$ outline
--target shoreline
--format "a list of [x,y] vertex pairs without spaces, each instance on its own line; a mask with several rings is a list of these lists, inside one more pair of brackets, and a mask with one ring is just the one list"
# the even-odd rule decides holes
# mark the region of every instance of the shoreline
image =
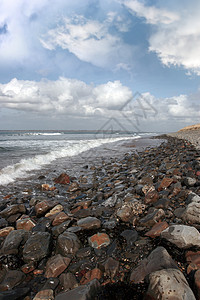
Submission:
[[[0,282],[0,296],[10,292],[12,297],[19,297],[19,290],[27,300],[33,299],[38,292],[37,299],[43,299],[45,293],[52,299],[60,300],[66,298],[78,300],[80,289],[82,294],[96,300],[123,299],[143,299],[146,294],[155,299],[159,289],[159,284],[155,285],[152,273],[161,272],[162,277],[169,268],[177,272],[177,265],[182,273],[175,276],[184,276],[186,294],[194,298],[193,293],[198,294],[198,285],[195,281],[195,270],[187,255],[188,250],[193,250],[200,259],[200,255],[197,251],[200,247],[200,233],[192,244],[177,246],[170,235],[163,232],[174,225],[189,226],[195,229],[200,229],[200,220],[191,220],[187,214],[187,206],[191,202],[193,193],[200,196],[199,150],[183,140],[166,135],[145,139],[134,140],[126,143],[127,153],[119,157],[114,157],[99,161],[97,165],[93,164],[83,166],[79,177],[65,174],[59,178],[57,173],[45,183],[45,178],[39,178],[40,183],[19,192],[13,188],[12,194],[2,195],[0,226],[1,255],[2,275]],[[160,260],[168,260],[168,266],[160,265]],[[180,295],[182,286],[180,281],[178,288]],[[9,291],[5,292],[5,287],[9,287]],[[57,176],[57,183],[53,180]],[[180,236],[175,239],[182,240]]]

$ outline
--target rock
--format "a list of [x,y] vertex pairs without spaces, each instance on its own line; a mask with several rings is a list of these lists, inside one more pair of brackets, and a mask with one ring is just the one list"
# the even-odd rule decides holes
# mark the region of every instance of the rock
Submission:
[[168,223],[165,221],[163,222],[159,222],[154,225],[151,229],[151,230],[146,233],[145,235],[150,237],[152,238],[156,238],[154,237],[160,236],[161,232],[165,229],[169,227]]
[[95,279],[96,279],[100,280],[103,274],[102,273],[100,269],[96,268],[94,269],[89,271],[84,275],[83,276],[81,279],[80,284],[84,285]]
[[108,277],[109,275],[109,279],[110,277],[112,281],[113,279],[117,273],[119,269],[119,261],[116,260],[111,257],[109,257],[106,261],[104,267],[105,265],[105,272]]
[[50,217],[58,213],[59,213],[63,210],[63,206],[59,204],[57,205],[46,214],[45,213],[45,217]]
[[55,300],[90,300],[94,299],[94,298],[96,294],[100,288],[100,285],[97,279],[92,280],[92,281],[85,285],[80,286],[70,291],[58,294],[55,298]]
[[156,249],[151,252],[149,256],[141,261],[140,262],[136,268],[131,272],[130,281],[131,281],[135,283],[139,283],[143,281],[146,276],[153,272],[164,269],[174,268],[178,268],[176,264],[171,257],[167,251],[164,247],[157,247]]
[[65,212],[61,212],[57,214],[54,219],[52,223],[53,226],[57,226],[61,224],[67,220],[68,218],[69,220],[69,216],[64,213]]
[[59,284],[60,282],[58,278],[52,278],[52,277],[48,279],[47,280],[42,288],[42,290],[46,290],[48,289],[55,290]]
[[5,221],[5,219],[0,217],[0,228],[3,228],[8,226],[8,223],[6,219]]
[[18,285],[24,280],[25,276],[21,271],[13,270],[9,270],[6,274],[4,279],[3,280],[0,284],[0,291],[4,291],[12,289]]
[[24,265],[21,267],[21,271],[26,274],[27,274],[33,271],[33,269],[34,271],[36,267],[34,262],[29,262],[31,263],[28,263]]
[[166,239],[180,248],[188,248],[193,246],[197,246],[200,247],[200,234],[196,228],[194,227],[183,225],[172,225],[168,227],[168,228],[161,232],[161,237]]
[[153,190],[153,191],[148,192],[145,197],[144,202],[146,204],[151,204],[157,202],[158,198],[159,200],[159,195],[157,191]]
[[131,222],[133,218],[134,217],[139,215],[142,214],[146,207],[146,206],[139,201],[138,200],[134,200],[134,201],[126,203],[120,208],[118,209],[117,214],[117,215],[122,221],[127,222]]
[[45,277],[49,278],[52,277],[58,277],[68,266],[71,260],[71,259],[67,257],[63,257],[59,254],[50,258],[47,262],[46,268]]
[[66,220],[68,221],[62,223],[59,225],[52,228],[52,233],[53,237],[57,238],[57,237],[65,231],[68,227],[71,221],[70,220]]
[[7,218],[12,215],[14,215],[18,213],[25,213],[26,211],[25,205],[23,204],[16,204],[12,205],[7,207],[7,208],[0,212],[0,214],[3,218]]
[[32,221],[29,217],[26,218],[17,220],[16,224],[16,228],[19,229],[23,229],[27,231],[31,231],[34,226],[35,228],[36,223]]
[[31,261],[36,262],[40,261],[40,260],[48,255],[49,250],[50,238],[50,234],[46,232],[39,232],[32,234],[30,238],[29,238],[24,246],[23,253],[23,260],[28,263],[29,262]]
[[76,254],[76,253],[79,249],[81,247],[81,243],[76,234],[71,232],[64,232],[64,233],[59,235],[57,241],[57,245],[56,249],[57,253],[59,253],[64,256],[66,256],[69,254]]
[[49,228],[50,230],[51,222],[48,218],[43,217],[41,218],[40,218],[36,225],[32,228],[32,232],[44,232],[48,230]]
[[26,299],[25,296],[29,293],[30,289],[31,288],[25,287],[23,288],[16,288],[13,290],[9,290],[4,292],[0,292],[0,299],[3,300],[11,300]]
[[136,239],[137,241],[138,235],[137,231],[133,229],[134,230],[124,230],[120,235],[124,237],[126,239],[127,245],[127,249],[132,249],[130,248],[134,247],[135,243]]
[[195,178],[187,177],[184,179],[184,184],[188,187],[193,187],[197,182],[197,180]]
[[3,244],[3,246],[1,250],[1,253],[3,253],[7,255],[10,254],[16,254],[18,253],[18,249],[21,244],[25,243],[28,237],[28,233],[26,231],[22,230],[14,230],[10,232],[6,238]]
[[154,272],[151,274],[149,276],[150,283],[148,289],[147,294],[145,299],[150,299],[155,300],[159,299],[184,300],[182,299],[189,300],[194,300],[196,299],[192,291],[189,286],[187,281],[181,271],[176,269],[169,269],[165,270],[162,270]]
[[84,247],[86,248],[82,248],[77,251],[76,256],[79,258],[83,258],[87,257],[91,255],[91,247]]
[[65,184],[65,185],[70,183],[70,178],[66,173],[62,173],[59,177],[55,178],[54,181],[56,184]]
[[87,217],[82,219],[81,219],[77,221],[77,226],[81,227],[84,230],[88,230],[97,229],[101,227],[101,221],[95,217]]
[[197,293],[198,298],[196,299],[200,299],[200,269],[198,269],[195,273],[194,277],[195,285],[195,286]]
[[166,177],[164,178],[163,179],[160,184],[158,190],[159,191],[166,189],[172,184],[174,180],[171,178]]
[[68,188],[68,192],[74,192],[78,190],[79,188],[79,184],[76,182],[72,182]]
[[110,244],[110,240],[108,235],[104,233],[98,233],[88,238],[89,245],[92,247],[96,249],[102,249],[100,248],[105,247],[109,245]]
[[187,251],[185,257],[186,255],[186,259],[187,263],[192,263],[199,267],[200,269],[200,251],[195,252],[191,251]]
[[191,201],[186,208],[186,209],[182,216],[184,220],[190,223],[195,224],[200,224],[200,196],[197,195],[193,193],[191,193],[188,198],[192,199],[191,200]]
[[40,202],[35,205],[36,216],[40,217],[41,216],[45,215],[45,213],[58,204],[56,203],[58,202],[53,202],[45,200],[41,202]]
[[72,273],[68,272],[69,273],[64,273],[60,275],[59,280],[60,280],[60,284],[61,284],[64,290],[65,291],[66,291],[76,288],[78,285],[78,283],[75,276]]
[[117,197],[111,197],[109,198],[102,203],[101,205],[107,207],[114,207],[116,205],[117,201]]
[[33,299],[34,300],[54,300],[54,297],[53,290],[49,289],[45,290],[43,290],[38,292]]
[[103,224],[103,228],[107,229],[111,229],[110,230],[115,228],[117,224],[118,223],[114,220],[107,220],[109,221],[105,221]]
[[150,227],[154,225],[165,216],[165,211],[164,213],[163,209],[154,209],[154,211],[150,213],[149,213],[143,218],[139,220],[141,221],[139,221],[141,225],[148,227]]
[[0,229],[0,237],[3,237],[8,236],[9,233],[14,230],[14,227],[6,227],[2,229]]

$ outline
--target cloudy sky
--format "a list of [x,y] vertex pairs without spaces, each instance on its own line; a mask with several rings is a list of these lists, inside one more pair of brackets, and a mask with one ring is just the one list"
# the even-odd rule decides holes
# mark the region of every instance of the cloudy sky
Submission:
[[58,0],[0,0],[0,129],[101,129],[110,119],[114,123],[130,130],[153,131],[173,131],[187,125],[200,122],[200,2],[196,0],[164,0]]

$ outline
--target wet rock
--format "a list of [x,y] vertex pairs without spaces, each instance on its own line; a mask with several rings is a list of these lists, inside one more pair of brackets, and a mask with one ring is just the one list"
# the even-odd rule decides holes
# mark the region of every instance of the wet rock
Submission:
[[172,225],[168,227],[168,228],[161,232],[161,237],[166,239],[180,248],[188,248],[193,246],[197,246],[200,247],[200,234],[196,228],[194,227],[183,225]]
[[71,221],[70,220],[66,220],[68,221],[62,223],[59,225],[52,228],[52,233],[53,237],[57,238],[60,234],[61,234],[68,228]]
[[186,208],[186,209],[182,217],[186,221],[193,224],[200,224],[200,196],[197,195],[193,193],[191,193],[188,198],[189,198],[191,202],[190,202]]
[[184,184],[188,187],[193,187],[197,182],[198,181],[194,178],[190,177],[186,177],[184,180]]
[[133,247],[134,247],[135,243],[136,239],[137,241],[138,235],[137,231],[133,229],[134,230],[124,230],[120,235],[126,239],[127,244],[127,248],[130,249]]
[[110,230],[115,228],[117,224],[118,223],[114,220],[107,220],[109,221],[105,221],[103,224],[103,228],[108,229]]
[[195,273],[194,277],[196,292],[197,290],[197,299],[200,299],[200,269],[198,269]]
[[1,250],[1,253],[8,254],[16,254],[18,253],[18,249],[21,244],[24,244],[28,237],[28,233],[26,231],[22,230],[14,230],[10,232],[6,238],[3,244],[3,246]]
[[57,241],[57,248],[56,246],[57,253],[62,254],[60,255],[66,256],[69,254],[76,254],[76,253],[79,249],[81,247],[81,243],[76,234],[71,232],[64,232],[64,233],[59,235]]
[[3,237],[8,236],[9,233],[14,230],[14,227],[6,227],[2,229],[0,229],[0,237]]
[[3,228],[8,226],[8,223],[5,219],[0,217],[0,228]]
[[27,231],[31,231],[34,226],[35,228],[36,223],[32,221],[29,217],[28,217],[21,219],[17,220],[16,224],[16,228],[19,229],[23,229]]
[[145,235],[150,237],[152,238],[156,238],[154,237],[160,236],[161,232],[165,229],[169,227],[168,223],[165,220],[164,222],[160,222],[155,224],[151,229],[151,230],[146,233]]
[[153,191],[148,192],[145,197],[144,202],[146,204],[151,204],[157,202],[158,198],[159,200],[159,195],[157,191],[153,190]]
[[36,225],[32,228],[32,232],[44,232],[48,230],[49,228],[50,230],[51,222],[48,218],[43,217],[41,218],[40,218]]
[[97,279],[92,280],[92,281],[85,285],[80,286],[72,290],[67,292],[61,293],[55,297],[55,300],[77,300],[93,300],[97,292],[100,288],[100,285]]
[[54,300],[54,295],[53,290],[49,289],[45,290],[43,290],[38,292],[33,299],[34,300]]
[[7,218],[12,215],[14,215],[18,213],[25,213],[26,211],[25,205],[23,204],[16,204],[12,205],[7,207],[7,208],[0,212],[0,214],[3,218]]
[[70,258],[61,256],[62,255],[58,254],[50,258],[47,262],[46,268],[45,277],[49,278],[52,277],[58,277],[61,273],[65,272],[64,271],[68,266],[71,260]]
[[186,299],[195,300],[195,296],[190,288],[188,283],[186,279],[180,270],[174,269],[168,269],[166,270],[162,270],[154,272],[149,276],[150,283],[148,289],[147,294],[145,299],[150,299],[154,300],[161,299],[181,300]]
[[98,233],[88,238],[89,245],[94,248],[97,249],[102,249],[100,248],[105,247],[109,245],[110,243],[110,239],[108,235],[104,233]]
[[142,214],[146,207],[146,206],[139,201],[137,200],[134,201],[126,203],[120,208],[119,208],[117,212],[117,215],[122,221],[127,222],[131,222],[134,217],[139,215]]
[[25,276],[21,271],[13,270],[9,270],[6,274],[4,279],[3,280],[0,284],[0,291],[4,291],[9,290],[15,287],[21,283],[24,280]]
[[151,252],[149,256],[141,261],[135,269],[131,272],[130,281],[134,282],[135,283],[139,283],[143,281],[146,276],[153,272],[164,269],[174,268],[178,268],[176,264],[168,253],[166,249],[163,247],[157,247],[156,249]]
[[160,208],[164,209],[168,208],[170,204],[170,200],[166,198],[162,198],[157,201],[158,202],[153,203],[153,206],[156,208]]
[[69,216],[63,212],[59,212],[61,213],[58,213],[58,215],[56,215],[52,223],[53,226],[57,226],[61,224],[67,220],[68,218],[69,220]]
[[144,218],[140,219],[140,224],[144,226],[149,227],[153,226],[155,224],[165,216],[165,211],[164,213],[163,209],[154,209],[153,212],[148,213]]
[[25,299],[27,298],[23,298],[29,293],[30,289],[31,288],[25,287],[23,288],[16,288],[12,290],[9,290],[4,292],[0,292],[0,299],[3,300],[12,300]]
[[117,197],[111,197],[109,198],[102,203],[102,206],[109,207],[114,207],[116,205],[117,201]]
[[113,279],[117,273],[119,269],[119,261],[116,260],[111,257],[109,257],[106,261],[104,267],[105,265],[105,271],[106,275],[110,277],[111,279],[112,281]]
[[187,263],[191,263],[195,264],[199,269],[200,267],[200,251],[195,252],[191,251],[187,251],[185,257],[186,255],[186,259]]
[[72,273],[68,272],[69,273],[64,273],[60,275],[59,280],[60,280],[60,284],[61,284],[65,292],[66,291],[76,288],[77,286],[78,288],[78,283],[75,276]]
[[47,279],[47,280],[42,288],[42,290],[46,290],[48,289],[55,290],[59,284],[59,282],[60,282],[58,278],[51,278]]
[[46,215],[44,214],[59,203],[45,200],[41,202],[40,202],[35,205],[36,216],[40,217],[41,216]]
[[27,274],[33,271],[33,269],[34,271],[36,267],[34,262],[29,262],[31,263],[28,263],[24,265],[21,267],[21,271],[26,274]]
[[56,184],[65,184],[65,185],[70,183],[70,178],[66,173],[62,173],[59,177],[55,178],[54,181]]
[[57,205],[46,214],[45,213],[45,217],[50,217],[56,214],[61,212],[63,210],[63,206],[59,204]]
[[167,188],[173,183],[174,179],[172,178],[165,177],[165,179],[164,177],[160,184],[158,190],[159,191],[163,190]]
[[96,268],[94,269],[93,269],[89,271],[84,275],[83,276],[81,279],[80,284],[84,285],[90,282],[95,279],[96,279],[100,280],[103,274],[102,273],[100,269]]
[[89,247],[84,247],[86,248],[79,249],[76,254],[77,257],[79,258],[83,258],[87,257],[91,255],[91,248]]
[[78,190],[79,188],[79,184],[76,182],[72,182],[68,188],[68,192],[74,192]]
[[95,217],[87,217],[82,219],[81,219],[77,221],[77,226],[81,227],[84,231],[85,230],[97,229],[101,227],[101,221]]
[[31,234],[33,235],[29,238],[24,246],[23,253],[23,260],[28,263],[29,262],[31,261],[36,262],[40,261],[42,258],[46,257],[49,251],[50,238],[50,234],[46,232],[38,232],[33,234]]

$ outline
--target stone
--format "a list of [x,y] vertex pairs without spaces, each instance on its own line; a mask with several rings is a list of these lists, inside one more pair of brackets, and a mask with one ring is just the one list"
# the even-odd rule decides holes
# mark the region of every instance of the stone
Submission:
[[78,288],[78,283],[75,276],[72,273],[68,272],[69,273],[64,273],[60,275],[59,280],[60,280],[60,284],[61,284],[65,292],[66,291],[76,288],[77,286]]
[[49,228],[50,230],[51,222],[48,218],[42,217],[38,220],[38,221],[36,225],[32,228],[32,232],[44,232],[48,230]]
[[45,290],[43,290],[38,292],[33,299],[34,300],[54,300],[54,295],[53,290],[49,289]]
[[146,233],[145,235],[149,237],[154,238],[160,236],[161,232],[165,229],[169,227],[168,223],[165,221],[163,222],[159,222],[154,225],[151,229],[151,230]]
[[6,219],[5,221],[5,219],[0,217],[0,228],[3,228],[8,226],[8,223]]
[[80,284],[84,285],[95,279],[96,279],[100,280],[103,274],[102,273],[100,269],[96,268],[94,269],[89,271],[84,275],[83,276],[80,281]]
[[16,224],[16,228],[19,229],[23,229],[27,231],[31,231],[34,226],[35,228],[36,223],[33,221],[28,217],[29,218],[21,219],[17,220]]
[[33,271],[33,269],[34,271],[36,267],[34,262],[29,262],[31,263],[28,263],[24,265],[21,267],[21,271],[26,274],[27,274]]
[[98,233],[88,238],[89,245],[93,248],[98,249],[100,249],[109,245],[110,243],[110,239],[108,235],[104,233]]
[[165,213],[163,209],[154,209],[154,211],[150,213],[149,213],[143,218],[139,220],[140,224],[146,227],[150,227],[154,225],[159,221],[165,216]]
[[12,290],[9,290],[4,292],[0,292],[0,299],[3,300],[13,300],[24,299],[26,300],[25,296],[29,293],[30,289],[31,288],[25,287],[23,288],[16,288]]
[[14,230],[14,227],[9,226],[11,227],[6,227],[2,229],[0,229],[0,237],[4,237],[8,236],[9,233]]
[[180,270],[174,269],[170,268],[172,269],[162,270],[156,271],[149,275],[149,279],[150,283],[148,289],[147,294],[145,299],[150,299],[155,300],[159,299],[178,300],[184,300],[182,299],[189,300],[194,300],[196,299],[186,279]]
[[172,225],[168,227],[168,228],[161,232],[161,237],[169,241],[173,244],[180,248],[188,248],[194,246],[200,247],[200,234],[196,228],[194,227],[189,226],[185,225]]
[[194,278],[195,286],[197,293],[198,298],[196,299],[200,299],[200,269],[198,269],[195,273]]
[[40,261],[40,260],[48,255],[49,250],[50,238],[50,234],[47,232],[37,232],[33,234],[32,234],[30,238],[29,238],[24,246],[23,253],[23,260],[28,263],[29,262],[31,261],[36,262]]
[[69,220],[69,216],[63,212],[61,212],[57,214],[54,219],[52,223],[53,226],[57,226],[61,224],[67,220],[68,218]]
[[188,198],[192,200],[189,201],[191,201],[186,208],[185,212],[183,213],[182,218],[186,221],[192,224],[200,224],[200,196],[197,195],[193,193],[191,193]]
[[66,256],[69,254],[76,254],[76,253],[79,249],[81,247],[81,243],[76,234],[71,232],[64,232],[58,236],[56,249],[57,253],[62,254],[60,255]]
[[158,192],[159,191],[166,189],[173,183],[174,179],[172,178],[165,177],[165,179],[164,177],[160,184],[158,188]]
[[70,220],[66,220],[68,221],[61,223],[61,224],[56,226],[52,228],[52,233],[53,237],[57,238],[57,237],[65,231],[68,227],[71,221]]
[[55,300],[90,300],[94,299],[94,298],[96,294],[99,290],[100,288],[100,284],[98,280],[96,279],[93,280],[88,283],[88,284],[80,286],[70,291],[58,294],[55,298]]
[[144,202],[146,204],[151,204],[157,202],[158,198],[159,200],[159,195],[157,191],[153,190],[153,191],[148,192],[145,197]]
[[59,177],[55,178],[54,181],[56,184],[64,184],[65,185],[70,183],[70,178],[66,173],[62,173]]
[[24,280],[25,276],[21,271],[15,270],[9,270],[6,274],[4,279],[3,280],[0,284],[0,291],[4,291],[12,289],[18,285]]
[[28,237],[28,233],[26,231],[22,230],[14,230],[10,232],[6,238],[3,244],[3,246],[1,250],[1,253],[3,253],[7,255],[10,254],[16,254],[18,253],[18,249],[21,244],[25,243]]
[[184,180],[184,184],[188,187],[193,187],[197,182],[198,181],[194,178],[190,177],[186,177]]
[[38,202],[35,206],[36,216],[39,217],[44,216],[47,212],[48,211],[55,206],[56,206],[57,203],[55,202],[44,200],[45,201]]
[[68,192],[74,192],[78,190],[79,188],[79,184],[76,182],[72,182],[68,188]]
[[25,213],[26,211],[25,205],[23,204],[16,204],[12,205],[7,207],[7,208],[0,212],[0,214],[3,218],[7,218],[12,215],[14,215],[18,213]]
[[200,251],[195,252],[191,251],[187,251],[186,254],[185,253],[187,263],[192,263],[199,267],[200,269]]
[[80,258],[84,258],[90,256],[91,254],[91,247],[84,247],[86,248],[82,248],[77,251],[76,256],[76,257]]
[[63,206],[59,204],[57,205],[47,213],[46,212],[45,217],[50,217],[56,214],[61,212],[63,210]]
[[112,281],[113,279],[117,273],[119,269],[119,261],[116,260],[111,257],[109,257],[106,261],[104,266],[105,268],[105,272],[108,277],[109,275],[109,279],[110,277]]
[[101,221],[95,217],[87,217],[82,219],[81,219],[77,221],[77,226],[81,227],[84,230],[88,230],[97,229],[101,227]]
[[45,277],[49,278],[52,277],[58,277],[61,273],[65,272],[64,271],[68,266],[71,260],[70,258],[61,256],[62,255],[58,254],[52,257],[47,261],[46,268]]
[[139,262],[138,266],[131,272],[130,281],[134,282],[135,283],[139,283],[143,281],[145,277],[153,272],[164,269],[174,268],[178,268],[176,264],[171,257],[167,251],[164,247],[158,247],[152,251],[148,257]]
[[129,202],[124,204],[122,207],[117,210],[117,215],[122,221],[127,222],[131,222],[133,218],[134,217],[142,214],[144,211],[146,207],[146,205],[142,204],[140,201],[136,200]]
[[127,249],[130,249],[135,246],[135,241],[137,240],[138,236],[138,234],[136,230],[134,229],[132,230],[124,230],[120,235],[126,239],[127,245]]

